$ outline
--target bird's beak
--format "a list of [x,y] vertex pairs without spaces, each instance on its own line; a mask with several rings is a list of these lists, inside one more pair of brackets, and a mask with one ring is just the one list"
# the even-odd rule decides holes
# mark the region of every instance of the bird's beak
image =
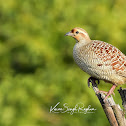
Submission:
[[64,35],[67,36],[73,36],[73,34],[70,30],[70,32],[68,32]]

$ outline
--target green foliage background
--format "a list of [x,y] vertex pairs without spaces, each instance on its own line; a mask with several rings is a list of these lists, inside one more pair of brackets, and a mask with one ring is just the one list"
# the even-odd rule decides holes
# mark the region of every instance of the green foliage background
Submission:
[[[72,49],[76,41],[69,37],[64,37],[64,34],[75,27],[82,27],[87,31],[92,39],[96,39],[106,41],[118,47],[122,52],[126,54],[126,7],[126,0],[0,0],[0,126],[101,126],[105,126],[109,125],[108,121],[92,89],[89,89],[87,85],[87,80],[89,76],[78,68],[78,67],[74,62],[72,56]],[[85,107],[90,105],[98,110],[94,114],[85,114],[79,113],[71,115],[67,113],[61,114],[49,113],[50,107],[55,105],[58,102],[60,102],[59,108],[66,102],[71,107],[73,107],[80,102],[84,103]],[[111,86],[110,84],[105,84],[102,80],[98,88],[108,91]],[[117,91],[115,91],[116,96],[114,98],[117,103],[121,104],[121,100]]]

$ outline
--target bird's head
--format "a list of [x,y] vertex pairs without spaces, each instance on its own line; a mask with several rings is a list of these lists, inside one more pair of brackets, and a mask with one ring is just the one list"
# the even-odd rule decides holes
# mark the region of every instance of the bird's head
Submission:
[[74,28],[69,32],[64,35],[67,36],[71,36],[76,39],[77,42],[90,42],[91,40],[88,34],[84,29],[80,28],[76,27],[78,28]]

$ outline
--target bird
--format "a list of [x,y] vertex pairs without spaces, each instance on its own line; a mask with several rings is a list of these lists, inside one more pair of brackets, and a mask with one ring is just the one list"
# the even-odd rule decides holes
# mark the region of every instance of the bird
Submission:
[[112,86],[110,90],[108,92],[102,91],[100,91],[106,94],[104,101],[112,94],[113,94],[116,87],[118,86],[126,83],[126,57],[119,49],[112,45],[106,42],[98,40],[91,40],[88,34],[84,29],[77,27],[76,27],[71,30],[71,31],[66,33],[65,36],[69,36],[73,37],[76,41],[76,44],[74,45],[73,52],[73,57],[76,64],[85,72],[90,75],[90,78],[88,80],[88,86],[90,86],[90,82],[95,82],[97,79],[99,84],[99,80],[102,80],[108,83],[112,84]]

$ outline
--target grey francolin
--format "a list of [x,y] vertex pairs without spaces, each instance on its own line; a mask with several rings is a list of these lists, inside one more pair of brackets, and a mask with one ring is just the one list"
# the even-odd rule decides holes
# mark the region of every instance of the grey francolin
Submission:
[[66,33],[66,36],[71,36],[76,39],[76,43],[73,49],[73,57],[76,63],[83,71],[87,73],[91,76],[88,80],[88,86],[90,86],[89,84],[93,79],[96,80],[104,80],[104,81],[112,84],[113,85],[111,89],[108,91],[106,96],[104,100],[106,100],[108,96],[112,94],[115,88],[119,85],[126,83],[126,56],[118,49],[112,45],[102,41],[96,40],[91,40],[87,32],[81,28],[75,28],[70,31],[71,32]]

